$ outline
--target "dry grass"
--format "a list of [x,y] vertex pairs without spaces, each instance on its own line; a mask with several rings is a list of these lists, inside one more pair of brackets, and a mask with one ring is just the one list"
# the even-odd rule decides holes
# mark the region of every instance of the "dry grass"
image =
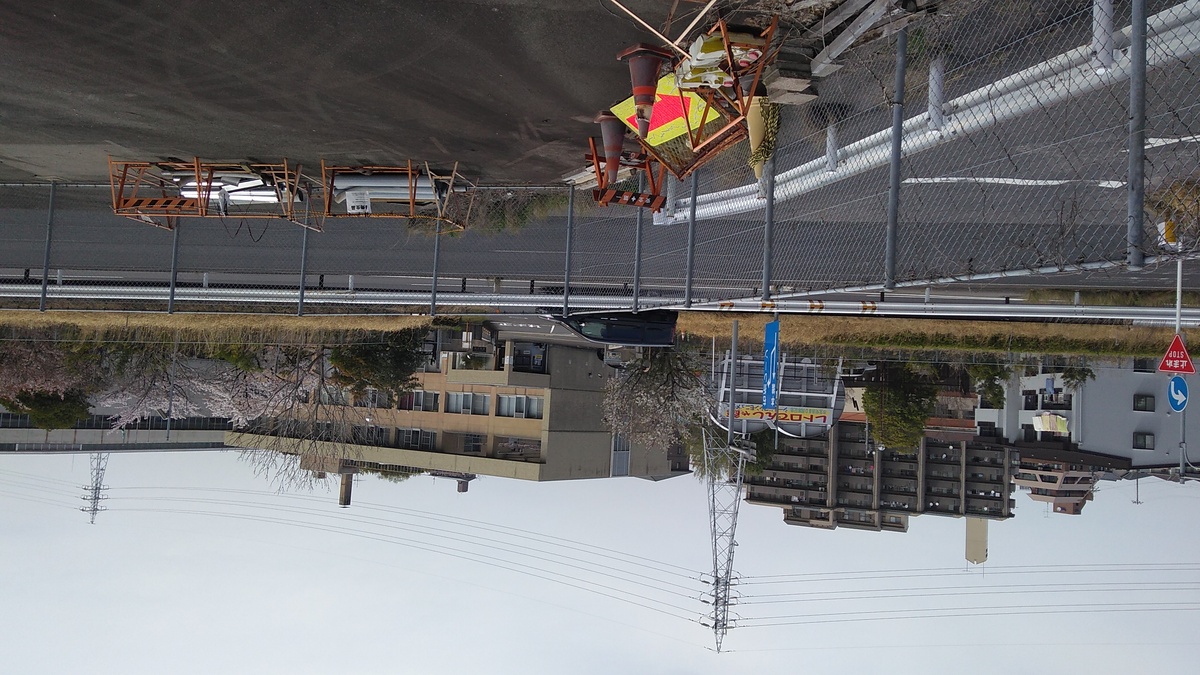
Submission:
[[[790,348],[826,346],[864,347],[885,349],[942,350],[970,352],[1060,354],[1100,356],[1158,356],[1166,348],[1174,331],[1168,328],[1116,325],[1098,325],[930,320],[911,319],[807,316],[781,316],[781,341]],[[738,319],[740,336],[761,342],[764,324],[772,317],[762,314],[684,312],[679,316],[678,329],[683,333],[708,338],[731,339],[731,319]]]
[[0,310],[0,328],[8,333],[65,328],[79,338],[87,340],[125,340],[132,336],[149,339],[156,335],[170,336],[184,342],[236,344],[340,342],[349,337],[369,332],[402,330],[430,325],[429,316],[307,316],[301,317],[273,314],[225,314],[217,313],[107,312],[54,310],[43,313],[29,310]]
[[[1104,290],[1080,290],[1080,300],[1083,305],[1157,307],[1173,307],[1175,303],[1175,291],[1158,291],[1116,290],[1106,289]],[[1032,303],[1061,304],[1073,304],[1076,291],[1068,289],[1035,289],[1026,292],[1026,301]],[[1182,297],[1182,304],[1186,307],[1200,306],[1200,293],[1185,290]]]

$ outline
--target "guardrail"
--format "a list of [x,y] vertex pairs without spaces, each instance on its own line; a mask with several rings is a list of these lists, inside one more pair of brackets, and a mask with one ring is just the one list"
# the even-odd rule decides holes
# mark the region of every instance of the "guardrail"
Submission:
[[[987,302],[938,302],[855,301],[804,299],[765,301],[756,298],[720,301],[699,300],[689,307],[675,297],[643,298],[638,301],[639,310],[670,309],[684,311],[724,311],[760,313],[952,319],[1054,321],[1126,321],[1152,323],[1174,322],[1174,307],[1099,306]],[[405,306],[447,308],[481,308],[509,314],[556,313],[562,306],[562,294],[502,294],[438,292],[435,299],[430,292],[327,290],[307,289],[304,295],[304,303],[361,307]],[[269,304],[294,305],[300,301],[299,289],[255,287],[239,288],[175,288],[175,302],[226,304]],[[107,285],[51,286],[49,298],[105,302],[168,302],[170,288],[161,287]],[[632,297],[570,294],[570,305],[573,310],[632,310]],[[39,286],[10,284],[0,286],[0,299],[38,300],[42,291]],[[1200,308],[1187,308],[1181,312],[1183,325],[1200,327]]]

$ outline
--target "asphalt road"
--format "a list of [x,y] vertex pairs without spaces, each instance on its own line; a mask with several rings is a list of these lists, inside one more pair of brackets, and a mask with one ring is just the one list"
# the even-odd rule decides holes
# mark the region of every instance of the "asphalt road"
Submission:
[[[275,46],[297,59],[334,30],[337,58],[304,76],[290,65],[279,72],[330,94],[306,98],[277,88],[226,100],[225,88],[273,79],[263,70],[244,66],[246,45],[230,51],[228,34],[248,35],[237,25],[219,31],[208,17],[195,18],[198,41],[177,43],[184,54],[213,48],[225,76],[204,78],[193,99],[180,99],[189,81],[163,79],[161,49],[143,65],[126,46],[113,46],[122,30],[167,30],[166,17],[192,21],[197,5],[141,6],[143,12],[108,9],[127,23],[103,23],[103,11],[85,3],[59,3],[45,11],[68,8],[61,26],[32,8],[8,8],[0,54],[14,65],[0,73],[0,159],[15,139],[50,145],[107,138],[118,144],[147,142],[146,152],[180,152],[176,138],[198,145],[218,139],[232,155],[237,147],[295,147],[300,154],[333,148],[334,126],[304,131],[275,107],[283,101],[303,119],[316,113],[315,102],[336,102],[358,126],[336,127],[341,137],[383,138],[367,117],[408,115],[397,110],[424,110],[413,124],[425,132],[392,134],[420,151],[456,124],[463,127],[454,142],[470,148],[479,134],[510,134],[479,162],[480,171],[500,170],[505,149],[559,146],[520,139],[520,126],[484,111],[468,126],[456,114],[431,114],[429,86],[367,94],[344,91],[335,75],[353,64],[375,84],[394,83],[398,72],[375,63],[391,58],[374,24],[355,31],[340,18],[318,26],[318,17],[353,16],[394,27],[401,13],[381,4],[314,10],[292,17],[257,5],[229,11],[267,26],[302,28],[308,33],[262,31],[260,51]],[[1125,191],[1111,186],[1123,182],[1127,88],[1122,82],[906,158],[899,235],[899,279],[912,280],[1124,258]],[[627,87],[624,71],[607,65],[616,44],[634,40],[638,33],[590,3],[498,2],[438,4],[419,13],[469,43],[472,36],[503,55],[477,61],[470,78],[517,68],[509,41],[561,48],[549,75],[524,68],[520,77],[558,83],[543,90],[588,110],[613,102],[609,92]],[[888,169],[883,166],[776,205],[772,282],[788,290],[825,289],[881,282]],[[165,276],[170,266],[172,235],[107,214],[107,189],[62,188],[56,200],[50,265],[73,272]],[[279,283],[293,283],[300,267],[302,230],[286,222],[191,219],[179,229],[179,269],[185,274],[278,275]],[[307,270],[311,279],[320,275],[427,280],[433,269],[433,237],[385,221],[344,219],[309,237]],[[443,278],[534,280],[548,286],[561,279],[565,245],[564,218],[554,215],[505,234],[471,231],[441,240],[439,270]],[[838,128],[843,145],[889,127],[884,63],[877,59],[858,69],[849,66],[824,84],[820,105],[785,109],[777,160],[781,169],[824,157],[824,134],[816,120],[838,104],[846,110]],[[753,295],[761,284],[764,240],[761,202],[751,198],[751,212],[697,225],[696,284],[726,297]],[[590,212],[575,221],[573,283],[623,288],[633,281],[635,210],[614,207]],[[0,188],[0,270],[40,269],[46,233],[46,188]],[[1048,31],[1016,45],[1008,59],[976,59],[966,52],[947,77],[948,99],[1087,41],[1084,15],[1066,30]],[[1150,72],[1150,137],[1177,140],[1200,132],[1194,72],[1200,65],[1195,58]],[[956,294],[1041,286],[1174,288],[1173,268],[1010,279],[956,286]],[[647,218],[643,233],[642,282],[652,289],[680,289],[685,277],[687,226],[653,226]],[[1191,176],[1200,164],[1200,142],[1182,141],[1154,145],[1147,152],[1150,191]],[[145,111],[166,121],[153,129],[124,127],[110,99],[126,80],[170,93]],[[734,149],[702,170],[701,193],[744,185],[751,179],[744,154]],[[38,17],[73,50],[64,72],[41,73],[63,59],[27,35]],[[535,34],[509,31],[500,39],[490,29],[557,8],[559,21]],[[94,121],[57,95],[57,87],[110,92],[97,99]],[[239,119],[223,137],[220,112],[229,100],[262,107],[263,115]],[[537,95],[504,95],[488,98],[488,106],[543,106]],[[465,56],[421,63],[450,82],[450,63],[465,77]],[[909,115],[923,110],[919,57],[914,60]],[[455,100],[455,109],[490,95],[497,76]],[[568,135],[587,136],[591,125],[567,121]],[[194,55],[182,61],[197,77],[206,61]],[[578,156],[567,152],[555,171],[578,166]],[[102,35],[79,22],[88,17],[114,35]],[[1187,271],[1186,286],[1200,289],[1200,273]],[[586,67],[572,56],[579,49],[593,54]],[[429,44],[425,31],[404,47]],[[520,170],[551,164],[531,159]],[[184,112],[197,116],[192,126],[182,123]],[[149,106],[135,95],[126,106]],[[478,12],[496,16],[486,27]],[[346,46],[363,42],[361,55]],[[950,178],[959,183],[919,182]]]
[[[80,0],[3,3],[0,12],[0,180],[107,180],[106,154],[132,160],[200,156],[211,160],[288,158],[312,167],[322,158],[337,162],[387,163],[415,159],[446,165],[461,161],[468,177],[493,181],[545,182],[581,164],[594,113],[629,95],[628,72],[614,54],[645,35],[627,19],[613,15],[603,2],[575,0],[338,0],[276,3],[220,0],[122,3]],[[659,20],[667,14],[664,2],[630,0],[629,6]]]

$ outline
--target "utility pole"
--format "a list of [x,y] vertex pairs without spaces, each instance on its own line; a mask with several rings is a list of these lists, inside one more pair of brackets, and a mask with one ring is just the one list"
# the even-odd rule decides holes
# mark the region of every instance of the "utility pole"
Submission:
[[724,637],[730,627],[729,610],[734,601],[733,592],[733,564],[736,544],[735,537],[746,456],[745,451],[733,443],[733,424],[736,406],[737,320],[733,324],[733,345],[729,355],[728,366],[725,370],[729,409],[727,420],[728,427],[726,439],[721,439],[709,429],[704,430],[704,462],[707,479],[712,557],[711,590],[709,602],[711,609],[706,625],[714,631],[716,651],[721,652]]
[[107,509],[100,503],[107,498],[106,492],[108,488],[103,482],[109,455],[105,453],[90,453],[91,473],[91,484],[83,486],[85,493],[82,498],[87,504],[79,510],[90,515],[89,524],[94,524],[98,513]]

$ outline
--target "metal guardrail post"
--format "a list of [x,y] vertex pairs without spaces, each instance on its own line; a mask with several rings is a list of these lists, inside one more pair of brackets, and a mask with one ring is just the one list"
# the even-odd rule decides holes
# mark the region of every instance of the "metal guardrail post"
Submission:
[[907,27],[900,29],[897,34],[896,69],[892,109],[893,117],[891,145],[890,173],[885,250],[885,272],[884,287],[889,290],[895,287],[896,273],[896,255],[900,189],[900,180],[905,78],[907,62]]
[[1093,4],[1092,39],[1092,48],[1098,67],[1105,70],[1113,66],[1114,58],[1115,38],[1113,28],[1113,9],[1112,0],[1094,0]]
[[440,254],[440,220],[435,220],[435,227],[434,254],[430,304],[430,316],[436,316],[437,312],[437,297]]
[[826,170],[831,173],[838,171],[840,149],[838,140],[836,124],[831,122],[826,129]]
[[177,222],[172,231],[172,251],[170,272],[169,289],[167,308],[167,313],[171,315],[174,311],[174,307],[177,281],[177,266],[179,246],[179,232],[181,225]]
[[[644,224],[643,208],[637,206],[635,237],[635,243],[633,281],[633,294],[632,311],[636,313],[639,309],[641,277],[642,249],[643,230]],[[639,177],[639,193],[644,189],[644,178]]]
[[54,202],[55,198],[56,184],[52,182],[50,186],[44,255],[39,311],[44,312],[46,308],[49,275],[49,271],[53,224],[54,216]]
[[1127,263],[1130,269],[1140,270],[1144,264],[1143,238],[1144,216],[1145,99],[1146,61],[1147,48],[1145,0],[1133,0],[1131,15],[1130,58],[1131,62],[1130,79],[1130,88],[1127,187]]
[[764,240],[762,271],[762,291],[761,298],[764,302],[770,299],[771,291],[773,252],[773,239],[775,184],[775,160],[773,156],[766,163],[764,174],[765,181]]
[[928,79],[928,109],[929,127],[931,131],[941,132],[945,124],[944,105],[945,59],[944,54],[939,53],[930,61]]
[[566,224],[566,235],[565,250],[564,273],[563,302],[562,313],[565,318],[569,313],[569,299],[571,271],[574,206],[575,187],[573,183],[568,189],[568,210]]
[[307,255],[309,231],[309,227],[302,227],[302,255],[301,260],[298,301],[297,316],[303,316],[304,312],[305,289],[306,283]]
[[696,219],[698,188],[698,170],[691,174],[690,187],[690,199],[688,225],[688,231],[685,286],[684,295],[684,307],[691,307],[692,301],[693,280],[696,238]]

